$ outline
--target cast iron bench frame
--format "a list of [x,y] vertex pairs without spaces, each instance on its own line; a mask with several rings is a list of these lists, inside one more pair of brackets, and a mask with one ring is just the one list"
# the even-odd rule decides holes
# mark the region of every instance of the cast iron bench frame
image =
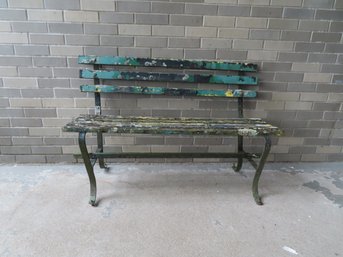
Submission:
[[[63,127],[64,132],[79,132],[78,140],[82,158],[90,180],[90,204],[96,207],[96,180],[93,167],[98,159],[100,168],[107,169],[104,159],[111,158],[237,158],[237,163],[233,165],[234,172],[240,172],[244,158],[247,159],[256,170],[253,180],[252,189],[254,200],[259,205],[263,204],[258,192],[258,183],[264,166],[271,148],[271,135],[281,136],[282,131],[278,128],[269,124],[258,118],[243,118],[243,98],[256,98],[256,92],[252,90],[242,90],[241,86],[258,85],[258,79],[250,76],[245,76],[245,72],[257,72],[257,64],[213,61],[158,59],[112,56],[79,56],[78,63],[83,64],[93,65],[93,70],[85,69],[80,69],[80,78],[94,79],[94,85],[81,85],[80,91],[94,93],[95,101],[95,115],[82,115]],[[176,96],[208,97],[237,98],[238,102],[238,118],[228,119],[167,118],[149,117],[126,117],[101,115],[101,93],[125,93]],[[104,152],[103,133],[155,134],[166,135],[208,135],[237,136],[237,152],[231,153],[186,153],[182,152],[172,153],[110,153]],[[167,82],[223,84],[230,86],[234,85],[236,89],[219,90],[199,89],[190,89],[148,86],[120,86],[103,84],[108,80],[145,81],[160,81]],[[262,136],[266,140],[262,154],[250,153],[245,152],[243,148],[243,136]],[[156,67],[181,70],[184,72],[188,70],[205,70],[211,74],[150,72]],[[86,144],[86,136],[88,132],[97,134],[97,150],[92,153],[88,152]],[[109,66],[115,66],[128,68],[133,66],[136,70],[126,71],[104,69]],[[236,75],[222,75],[212,74],[217,70],[222,71],[238,72]],[[149,72],[138,71],[143,67],[148,68]],[[261,158],[258,163],[252,159]]]

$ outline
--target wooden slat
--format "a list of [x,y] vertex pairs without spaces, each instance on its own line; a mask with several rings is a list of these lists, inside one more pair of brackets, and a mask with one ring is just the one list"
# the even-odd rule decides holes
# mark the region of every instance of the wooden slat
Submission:
[[239,63],[214,61],[196,60],[157,59],[145,58],[139,58],[119,56],[79,56],[78,60],[80,64],[94,64],[105,65],[126,66],[149,67],[162,67],[166,68],[187,69],[194,69],[217,70],[225,70],[240,71],[253,72],[257,71],[257,65],[250,63]]
[[104,79],[124,80],[133,81],[150,81],[173,82],[178,82],[201,83],[227,84],[240,85],[257,85],[258,82],[256,77],[246,76],[230,76],[226,75],[200,74],[179,74],[159,73],[137,72],[127,72],[112,70],[113,71],[101,70],[91,70],[85,69],[80,71],[80,78],[95,79],[93,78]]
[[125,93],[138,94],[159,95],[182,96],[189,96],[224,97],[233,97],[256,98],[256,91],[250,90],[242,90],[238,89],[232,90],[212,90],[190,89],[171,88],[159,87],[126,86],[104,85],[82,85],[80,88],[82,92],[90,92],[113,93]]
[[184,118],[169,118],[147,117],[124,117],[116,116],[94,115],[82,115],[66,125],[62,130],[69,132],[93,132],[116,133],[143,134],[179,135],[210,135],[233,136],[239,135],[244,136],[260,136],[268,134],[281,135],[282,131],[278,128],[267,123],[260,119],[249,119],[245,118],[227,119],[206,119]]

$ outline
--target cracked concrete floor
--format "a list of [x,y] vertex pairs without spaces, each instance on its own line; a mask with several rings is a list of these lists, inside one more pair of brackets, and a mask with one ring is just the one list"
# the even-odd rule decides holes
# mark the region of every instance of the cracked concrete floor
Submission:
[[228,163],[220,164],[112,164],[110,172],[106,173],[97,168],[98,192],[99,206],[95,208],[87,204],[89,186],[87,177],[82,165],[0,165],[0,195],[1,201],[0,216],[0,257],[15,256],[40,256],[125,257],[129,256],[150,257],[254,257],[270,257],[297,256],[320,257],[343,256],[343,163],[321,163],[293,164],[276,163],[267,165],[260,182],[260,190],[265,206],[257,206],[254,202],[250,190],[253,174],[249,166],[245,166],[240,174],[234,173]]

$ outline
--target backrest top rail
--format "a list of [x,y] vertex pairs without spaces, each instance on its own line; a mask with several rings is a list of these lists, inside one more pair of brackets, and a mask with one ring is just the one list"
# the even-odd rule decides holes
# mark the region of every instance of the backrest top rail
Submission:
[[192,60],[172,59],[141,58],[139,57],[112,56],[91,56],[83,55],[78,57],[78,63],[81,64],[106,65],[123,66],[146,67],[160,67],[164,68],[187,69],[193,69],[216,70],[236,71],[253,72],[257,72],[257,64],[247,63],[219,61]]

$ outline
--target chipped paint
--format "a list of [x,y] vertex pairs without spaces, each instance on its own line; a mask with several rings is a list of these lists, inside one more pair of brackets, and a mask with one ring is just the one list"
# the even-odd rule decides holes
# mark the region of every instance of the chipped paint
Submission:
[[215,61],[193,60],[167,59],[157,59],[133,57],[115,56],[79,56],[78,60],[79,64],[90,64],[107,65],[126,66],[147,67],[145,66],[154,67],[176,68],[195,69],[220,70],[244,71],[249,72],[253,72],[257,71],[257,65],[252,63],[238,63],[223,61]]
[[82,92],[90,92],[113,93],[120,93],[143,94],[159,95],[182,96],[186,96],[221,97],[235,97],[256,98],[256,92],[252,90],[239,90],[241,89],[223,91],[225,90],[213,90],[189,89],[175,88],[153,87],[131,86],[100,85],[81,85],[80,88]]
[[223,84],[246,85],[257,85],[258,81],[256,77],[246,76],[225,75],[203,74],[184,74],[162,73],[140,72],[130,72],[114,70],[94,70],[84,69],[80,71],[80,78],[93,79],[103,79],[124,80],[133,81],[131,80],[142,81],[160,81],[167,82],[171,81],[176,82],[203,83]]

